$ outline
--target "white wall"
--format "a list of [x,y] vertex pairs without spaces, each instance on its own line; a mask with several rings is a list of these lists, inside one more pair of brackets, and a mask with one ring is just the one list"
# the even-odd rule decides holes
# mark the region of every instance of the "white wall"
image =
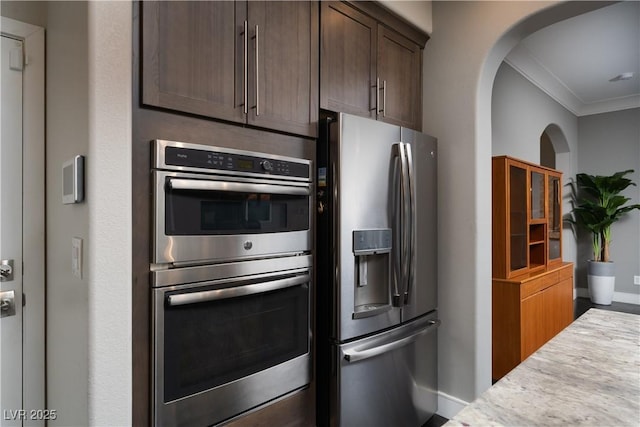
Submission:
[[378,0],[384,7],[395,13],[426,33],[431,34],[433,28],[432,15],[432,1],[428,0],[424,1],[420,0],[407,1],[401,0]]
[[494,78],[500,64],[506,55],[522,38],[543,27],[565,18],[602,6],[594,2],[572,2],[564,3],[528,1],[498,2],[457,2],[435,1],[433,5],[433,31],[424,51],[423,129],[439,138],[439,197],[438,202],[439,228],[439,308],[442,321],[438,340],[440,406],[439,413],[451,417],[462,404],[471,401],[491,385],[491,253],[489,249],[491,240],[491,95]]
[[[492,99],[492,156],[507,155],[538,164],[540,163],[540,137],[547,126],[553,124],[562,132],[562,141],[554,141],[556,154],[556,169],[563,172],[563,184],[567,184],[575,175],[578,161],[578,119],[573,114],[535,86],[509,65],[503,61],[494,80]],[[565,224],[563,232],[563,242],[562,255],[564,261],[576,262],[576,241],[570,228]],[[565,214],[571,211],[571,192],[569,187],[563,185],[563,198],[562,213]],[[552,139],[556,136],[554,132],[550,132]]]
[[[640,203],[640,108],[621,111],[578,117],[579,151],[578,156],[578,172],[600,175],[607,175],[633,168],[635,173],[627,175],[637,185],[628,188],[623,194],[632,199],[629,204]],[[614,300],[640,304],[640,287],[633,284],[633,275],[640,275],[640,211],[634,210],[612,226],[611,258],[616,262],[616,279]],[[586,272],[585,261],[592,258],[590,242],[587,238],[586,244],[581,244],[578,249],[578,260],[577,287],[586,288]]]
[[[49,2],[48,7],[47,32],[47,290],[47,390],[48,408],[57,410],[57,419],[49,424],[53,426],[110,426],[131,424],[131,176],[131,36],[132,7],[129,2]],[[86,155],[85,175],[86,201],[76,205],[61,205],[61,164],[76,154]],[[83,278],[78,279],[71,275],[71,239],[75,236],[82,238],[84,245]]]
[[131,424],[132,408],[132,308],[131,304],[132,286],[132,232],[131,157],[132,135],[132,6],[130,2],[92,1],[88,3],[88,29],[89,51],[88,120],[89,124],[88,153],[90,161],[87,171],[89,207],[88,266],[90,271],[88,292],[89,330],[88,354],[89,360],[88,391],[89,395],[89,426],[125,426]]
[[[61,199],[62,190],[61,167],[63,163],[78,154],[87,156],[89,147],[88,82],[87,2],[51,2],[48,6],[48,14],[46,34],[47,80],[46,180],[47,212],[47,399],[48,408],[57,410],[57,419],[49,424],[53,426],[75,426],[88,425],[88,389],[89,355],[88,350],[89,328],[88,297],[90,271],[88,260],[91,256],[86,249],[90,228],[90,216],[89,205],[95,199],[93,194],[87,193],[87,202],[74,205],[63,205]],[[71,272],[71,237],[83,238],[85,246],[82,280],[74,277]],[[87,168],[96,168],[95,159],[87,157]]]

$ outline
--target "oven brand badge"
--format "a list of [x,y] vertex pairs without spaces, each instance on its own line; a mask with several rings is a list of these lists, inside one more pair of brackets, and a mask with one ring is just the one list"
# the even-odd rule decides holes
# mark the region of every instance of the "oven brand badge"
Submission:
[[251,250],[253,245],[251,241],[247,241],[243,243],[245,244],[243,245],[245,250]]

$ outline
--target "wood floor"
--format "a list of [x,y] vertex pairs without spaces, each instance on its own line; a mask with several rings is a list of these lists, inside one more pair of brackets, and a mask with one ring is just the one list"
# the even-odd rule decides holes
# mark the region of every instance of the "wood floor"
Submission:
[[[591,308],[596,308],[605,310],[609,310],[634,314],[640,314],[640,305],[615,302],[608,306],[595,304],[591,302],[589,298],[585,298],[579,297],[574,300],[574,318],[575,320]],[[425,423],[422,427],[439,427],[445,424],[449,420],[436,414]]]

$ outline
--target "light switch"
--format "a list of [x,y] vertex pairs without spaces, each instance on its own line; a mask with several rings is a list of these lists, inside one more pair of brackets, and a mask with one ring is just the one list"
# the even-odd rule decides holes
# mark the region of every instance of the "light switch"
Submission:
[[72,273],[75,277],[82,278],[82,238],[72,237],[72,255],[71,259],[72,269]]

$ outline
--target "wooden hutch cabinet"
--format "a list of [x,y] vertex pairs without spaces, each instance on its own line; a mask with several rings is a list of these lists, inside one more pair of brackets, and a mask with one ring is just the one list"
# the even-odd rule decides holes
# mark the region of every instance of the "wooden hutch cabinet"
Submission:
[[562,261],[562,193],[561,172],[505,156],[499,156],[492,159],[492,212],[493,216],[492,237],[493,258],[492,302],[493,306],[492,315],[493,353],[492,378],[498,380],[573,321],[573,264]]

